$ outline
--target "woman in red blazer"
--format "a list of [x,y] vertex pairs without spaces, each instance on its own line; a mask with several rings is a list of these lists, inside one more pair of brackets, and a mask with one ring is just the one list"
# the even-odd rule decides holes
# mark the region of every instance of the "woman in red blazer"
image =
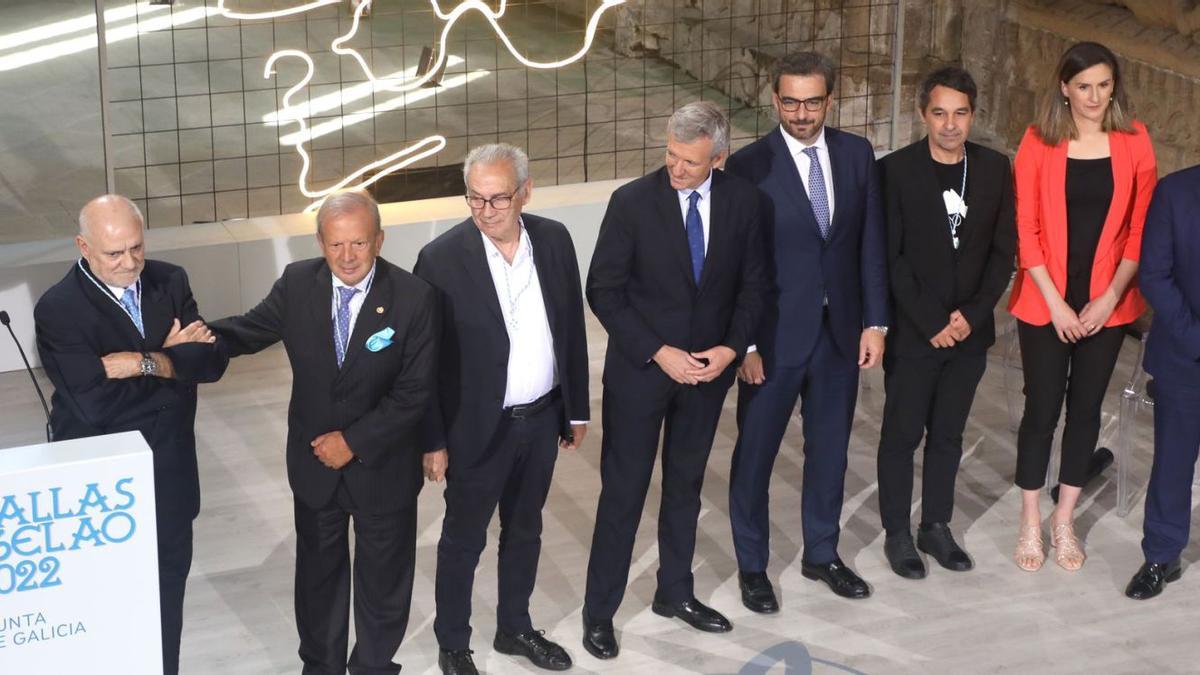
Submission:
[[1062,57],[1036,123],[1026,131],[1014,163],[1019,265],[1008,308],[1017,317],[1027,400],[1018,435],[1017,485],[1022,489],[1022,514],[1015,559],[1022,570],[1037,571],[1044,561],[1039,498],[1064,397],[1068,406],[1062,444],[1059,502],[1051,517],[1050,545],[1056,548],[1055,561],[1067,570],[1079,570],[1085,559],[1082,545],[1073,532],[1073,513],[1099,433],[1101,405],[1123,341],[1123,326],[1137,319],[1146,305],[1135,285],[1143,224],[1156,179],[1156,162],[1147,130],[1130,115],[1115,54],[1100,44],[1085,42],[1072,46]]

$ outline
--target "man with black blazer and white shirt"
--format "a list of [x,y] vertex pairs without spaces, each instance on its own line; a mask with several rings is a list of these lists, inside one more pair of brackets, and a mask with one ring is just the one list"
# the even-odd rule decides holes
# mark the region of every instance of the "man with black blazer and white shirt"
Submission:
[[[993,310],[1013,273],[1016,242],[1013,188],[1009,161],[1004,155],[967,140],[975,113],[976,85],[969,73],[958,67],[946,67],[928,74],[919,91],[918,110],[928,130],[928,136],[880,160],[888,238],[888,264],[896,317],[884,358],[886,398],[878,454],[879,497],[887,560],[895,574],[915,580],[927,574],[918,547],[947,569],[961,572],[973,568],[972,560],[956,542],[948,526],[953,512],[955,481],[962,453],[963,433],[976,391],[986,366],[986,353],[995,340]],[[922,511],[915,548],[910,527],[915,449],[925,437],[922,491]]]
[[[264,300],[246,314],[214,322],[211,327],[230,356],[258,352],[282,340],[294,375],[288,415],[287,468],[293,495],[297,539],[295,601],[303,673],[307,675],[329,674],[376,675],[399,673],[400,666],[392,661],[406,631],[414,576],[417,496],[423,483],[419,425],[433,393],[439,321],[434,291],[428,284],[378,256],[384,239],[378,207],[366,193],[344,192],[326,199],[317,214],[317,240],[324,257],[290,263]],[[357,642],[347,661],[351,581],[348,522],[354,520],[353,604]]]
[[437,394],[426,420],[427,445],[424,466],[427,479],[446,480],[446,509],[438,551],[435,633],[440,647],[439,666],[447,675],[477,674],[469,646],[473,580],[491,519],[499,506],[501,528],[498,567],[499,580],[495,650],[525,657],[536,666],[552,670],[568,669],[573,662],[565,650],[533,627],[529,609],[540,553],[543,510],[559,449],[575,450],[583,440],[589,418],[588,363],[580,273],[571,236],[561,223],[521,211],[533,195],[528,158],[521,149],[504,143],[475,147],[464,160],[466,199],[472,215],[423,248],[413,272],[436,288],[441,305],[442,325]]
[[658,520],[659,566],[653,612],[666,617],[677,617],[697,629],[713,633],[732,630],[728,619],[695,598],[692,566],[704,473],[726,394],[760,316],[768,283],[760,227],[760,196],[751,184],[716,169],[728,154],[729,125],[719,107],[704,101],[685,105],[674,113],[667,124],[666,166],[615,190],[602,222],[587,281],[587,300],[609,335],[604,371],[601,490],[589,561],[583,619],[585,649],[598,658],[614,658],[619,650],[612,621],[625,592],[637,529],[662,435],[662,497]]

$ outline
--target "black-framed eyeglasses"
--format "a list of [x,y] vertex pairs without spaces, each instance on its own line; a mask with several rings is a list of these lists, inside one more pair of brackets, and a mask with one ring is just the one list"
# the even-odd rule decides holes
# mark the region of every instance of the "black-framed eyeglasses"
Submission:
[[820,110],[828,98],[828,93],[827,95],[816,97],[812,97],[805,99],[797,99],[789,97],[782,97],[779,99],[782,110],[786,112],[795,112],[799,110],[802,105],[806,111],[815,112]]
[[478,210],[482,210],[486,205],[490,205],[494,210],[504,210],[510,207],[515,195],[505,194],[500,194],[489,198],[485,198],[474,195],[466,195],[465,198],[471,209]]

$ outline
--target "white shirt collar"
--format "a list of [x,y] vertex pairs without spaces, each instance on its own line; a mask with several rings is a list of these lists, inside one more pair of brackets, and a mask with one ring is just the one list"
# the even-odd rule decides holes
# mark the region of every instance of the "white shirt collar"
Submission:
[[690,197],[692,192],[698,192],[702,201],[707,201],[711,189],[713,174],[713,170],[711,170],[705,181],[693,189],[687,189],[677,190],[681,199],[685,200]]
[[[528,252],[531,254],[532,246],[522,219],[518,217],[519,242],[518,247],[514,255],[512,265],[516,265],[519,259]],[[508,263],[504,260],[503,255],[494,242],[481,231],[478,232],[481,237],[485,247],[485,251],[488,256],[497,258],[502,262]]]
[[[352,286],[365,296],[370,287],[376,270],[377,261],[373,261],[372,266],[367,275],[359,282]],[[345,287],[351,287],[339,279],[336,274],[331,274],[334,288]]]
[[802,143],[786,131],[781,125],[780,130],[789,151],[793,157],[800,156],[807,147],[814,147],[828,152],[828,148],[825,135],[825,128],[823,124],[822,127],[813,143],[806,145]]

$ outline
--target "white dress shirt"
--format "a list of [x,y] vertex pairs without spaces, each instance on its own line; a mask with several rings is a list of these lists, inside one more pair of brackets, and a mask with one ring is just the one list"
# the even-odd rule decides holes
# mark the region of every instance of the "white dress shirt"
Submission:
[[700,215],[702,226],[705,255],[707,253],[710,237],[710,197],[712,181],[712,170],[703,183],[694,189],[677,190],[684,224],[686,229],[687,216],[690,206],[689,199],[692,192],[697,192],[701,195],[697,203],[697,209]]
[[[352,296],[349,304],[350,316],[348,324],[346,339],[347,352],[349,351],[350,337],[354,335],[354,330],[358,316],[371,286],[376,269],[376,264],[374,261],[371,268],[365,277],[352,287],[360,291]],[[350,287],[338,278],[336,274],[331,274],[332,278],[333,291],[331,311],[331,320],[337,322],[337,312],[341,293],[336,289]]]
[[821,129],[814,142],[806,146],[781,127],[781,133],[796,166],[805,189],[806,195],[811,195],[811,190],[809,184],[809,174],[811,167],[811,159],[803,152],[806,147],[816,147],[824,182],[829,207],[830,223],[834,221],[835,197],[832,179],[832,170],[828,148],[825,136],[825,127]]

